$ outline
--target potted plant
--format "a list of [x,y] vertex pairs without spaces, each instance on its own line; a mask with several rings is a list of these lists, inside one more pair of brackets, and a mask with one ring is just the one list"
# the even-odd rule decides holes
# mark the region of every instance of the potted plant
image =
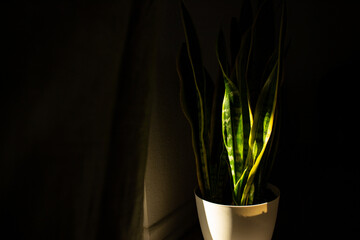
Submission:
[[195,192],[197,208],[202,232],[205,239],[257,239],[262,240],[271,239],[276,219],[280,192],[276,187],[267,183],[274,162],[278,139],[278,98],[282,77],[285,13],[285,4],[281,1],[280,16],[276,22],[272,1],[266,0],[260,4],[254,17],[250,0],[244,0],[239,21],[232,18],[230,30],[230,57],[228,57],[224,33],[220,30],[217,43],[216,52],[220,70],[220,81],[214,83],[202,62],[200,46],[193,22],[184,4],[181,2],[181,13],[186,42],[182,45],[177,62],[177,68],[181,86],[181,107],[191,127],[193,147],[196,163],[198,186]]

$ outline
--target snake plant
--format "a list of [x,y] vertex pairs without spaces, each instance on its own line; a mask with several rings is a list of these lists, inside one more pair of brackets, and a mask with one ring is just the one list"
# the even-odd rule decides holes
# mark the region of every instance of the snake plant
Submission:
[[230,37],[230,57],[228,57],[224,34],[220,29],[216,50],[216,54],[219,64],[221,81],[215,86],[202,62],[200,46],[193,22],[185,6],[181,3],[182,19],[186,42],[182,45],[177,63],[177,68],[181,84],[181,102],[183,111],[192,128],[192,140],[196,163],[197,175],[200,192],[203,197],[214,202],[226,203],[230,201],[236,205],[247,205],[259,202],[273,164],[277,140],[278,97],[281,84],[285,17],[285,5],[283,4],[279,23],[275,24],[275,16],[270,0],[264,0],[259,7],[256,15],[252,16],[252,6],[250,0],[245,0],[242,7],[240,21],[232,18]]

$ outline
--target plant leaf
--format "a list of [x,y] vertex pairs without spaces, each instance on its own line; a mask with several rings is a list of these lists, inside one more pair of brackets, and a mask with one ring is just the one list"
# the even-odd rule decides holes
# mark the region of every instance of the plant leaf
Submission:
[[[248,149],[248,142],[251,126],[251,111],[249,108],[248,96],[245,75],[245,71],[241,71],[241,75],[237,74],[239,86],[236,86],[233,81],[230,80],[226,71],[227,62],[225,41],[221,30],[220,32],[217,45],[217,55],[220,67],[223,74],[225,88],[225,92],[223,102],[222,118],[223,138],[226,149],[228,153],[229,164],[230,166],[234,190],[234,202],[240,202],[241,198],[241,194],[242,184],[238,184],[244,182],[240,180],[244,176],[245,162],[247,157]],[[246,61],[241,62],[246,66]],[[245,69],[246,67],[241,67],[241,69]]]
[[217,44],[216,53],[222,75],[230,76],[230,69],[227,56],[227,52],[225,38],[224,34],[222,29],[221,28],[218,35]]
[[179,56],[177,62],[177,69],[180,80],[180,94],[181,106],[184,113],[189,123],[191,128],[193,149],[195,157],[197,176],[199,188],[202,194],[205,194],[204,177],[201,160],[201,142],[198,133],[200,132],[198,104],[193,104],[198,102],[198,96],[196,92],[195,84],[192,70],[187,51],[185,43],[181,48]]
[[286,23],[285,4],[283,1],[282,6],[282,10],[280,23],[280,27],[277,51],[277,56],[276,61],[259,95],[255,110],[254,119],[254,123],[251,130],[250,135],[249,143],[251,151],[253,162],[254,163],[248,177],[241,201],[242,205],[249,202],[249,195],[251,195],[251,190],[257,170],[260,164],[272,133],[275,117],[275,112],[277,104],[277,99],[280,80],[282,73],[282,55],[284,32],[284,27]]
[[202,195],[205,196],[210,193],[210,183],[208,163],[208,155],[209,151],[208,147],[209,137],[207,126],[210,126],[205,122],[210,120],[206,116],[207,107],[206,100],[207,96],[206,89],[206,82],[202,60],[200,46],[194,26],[190,16],[183,2],[181,2],[181,14],[185,35],[187,52],[193,76],[190,80],[194,82],[195,93],[197,101],[192,103],[197,105],[197,115],[198,113],[197,121],[198,127],[192,129],[198,131],[194,133],[197,143],[197,147],[199,150],[199,154],[197,164],[198,172],[202,175],[199,181],[203,181]]
[[241,112],[240,103],[240,96],[238,91],[233,83],[224,74],[225,87],[225,91],[223,103],[222,114],[222,126],[223,138],[225,146],[227,151],[232,175],[233,179],[233,184],[236,184],[238,179],[241,177],[240,170],[244,166],[240,166],[243,164],[241,157],[239,148],[243,145],[242,138],[237,139],[238,134],[242,131],[240,123]]
[[204,82],[205,82],[203,69],[202,56],[199,42],[195,28],[191,18],[188,11],[185,6],[183,2],[181,2],[181,7],[182,19],[184,30],[186,42],[189,58],[193,72],[195,81],[195,85],[198,92],[199,92],[200,96],[204,96],[205,86]]
[[261,161],[272,132],[274,118],[277,99],[277,95],[279,82],[278,74],[278,64],[276,64],[273,69],[260,94],[256,107],[254,117],[254,121],[252,129],[251,129],[249,142],[252,155],[252,159],[254,160],[252,168],[249,174],[248,179],[246,184],[241,202],[243,204],[248,201],[248,193],[250,190],[252,184],[258,167]]
[[250,0],[245,0],[242,5],[240,15],[239,21],[235,18],[231,18],[230,31],[230,40],[231,58],[231,62],[233,66],[237,65],[235,63],[238,53],[242,53],[241,49],[239,52],[240,46],[244,43],[241,41],[243,41],[245,33],[249,31],[251,27],[253,19],[251,3]]

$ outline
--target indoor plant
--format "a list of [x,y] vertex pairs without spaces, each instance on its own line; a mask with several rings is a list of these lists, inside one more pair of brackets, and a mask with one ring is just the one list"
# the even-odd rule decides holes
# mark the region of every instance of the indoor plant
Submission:
[[[200,221],[204,237],[209,234],[209,239],[215,239],[216,233],[204,233],[211,227],[209,221],[209,213],[202,212],[207,203],[222,206],[240,206],[235,208],[236,215],[241,215],[241,224],[245,224],[243,220],[249,216],[242,215],[240,208],[250,210],[249,205],[260,207],[259,214],[252,213],[251,216],[264,215],[263,207],[270,207],[264,202],[273,201],[276,215],[279,191],[273,186],[268,188],[268,179],[274,159],[273,155],[276,149],[278,132],[277,120],[278,110],[278,95],[282,75],[285,14],[285,5],[282,1],[279,21],[274,21],[276,15],[272,9],[273,2],[269,0],[262,1],[253,17],[251,0],[244,0],[239,22],[234,18],[231,23],[230,44],[231,56],[228,60],[224,34],[220,31],[217,43],[216,54],[219,63],[221,79],[218,83],[214,84],[202,63],[200,45],[189,13],[182,2],[182,18],[186,40],[181,49],[177,64],[178,73],[181,81],[181,100],[183,111],[191,126],[193,147],[195,155],[198,183],[197,201],[199,217],[205,217]],[[221,239],[230,239],[234,236],[229,233],[229,238],[224,238],[224,232]],[[268,231],[271,237],[273,226]],[[270,211],[272,215],[274,221],[274,212]],[[225,215],[229,215],[225,209]]]

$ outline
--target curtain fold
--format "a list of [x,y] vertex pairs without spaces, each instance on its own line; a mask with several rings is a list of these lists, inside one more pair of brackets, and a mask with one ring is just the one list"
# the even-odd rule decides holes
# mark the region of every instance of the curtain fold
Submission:
[[[151,1],[133,1],[127,36],[124,47],[119,77],[119,84],[113,122],[113,129],[110,147],[110,155],[107,170],[103,202],[101,230],[99,239],[107,239],[111,236],[115,236],[119,239],[142,239],[143,219],[143,206],[144,182],[147,154],[152,99],[156,75],[157,34],[158,24],[156,10]],[[119,174],[124,177],[119,179]]]
[[157,6],[153,1],[139,0],[123,1],[74,2],[56,1],[38,3],[29,1],[10,3],[3,7],[2,26],[3,32],[2,57],[6,64],[2,66],[0,93],[0,239],[141,239],[144,171],[146,165],[150,110],[156,73],[156,52]]

